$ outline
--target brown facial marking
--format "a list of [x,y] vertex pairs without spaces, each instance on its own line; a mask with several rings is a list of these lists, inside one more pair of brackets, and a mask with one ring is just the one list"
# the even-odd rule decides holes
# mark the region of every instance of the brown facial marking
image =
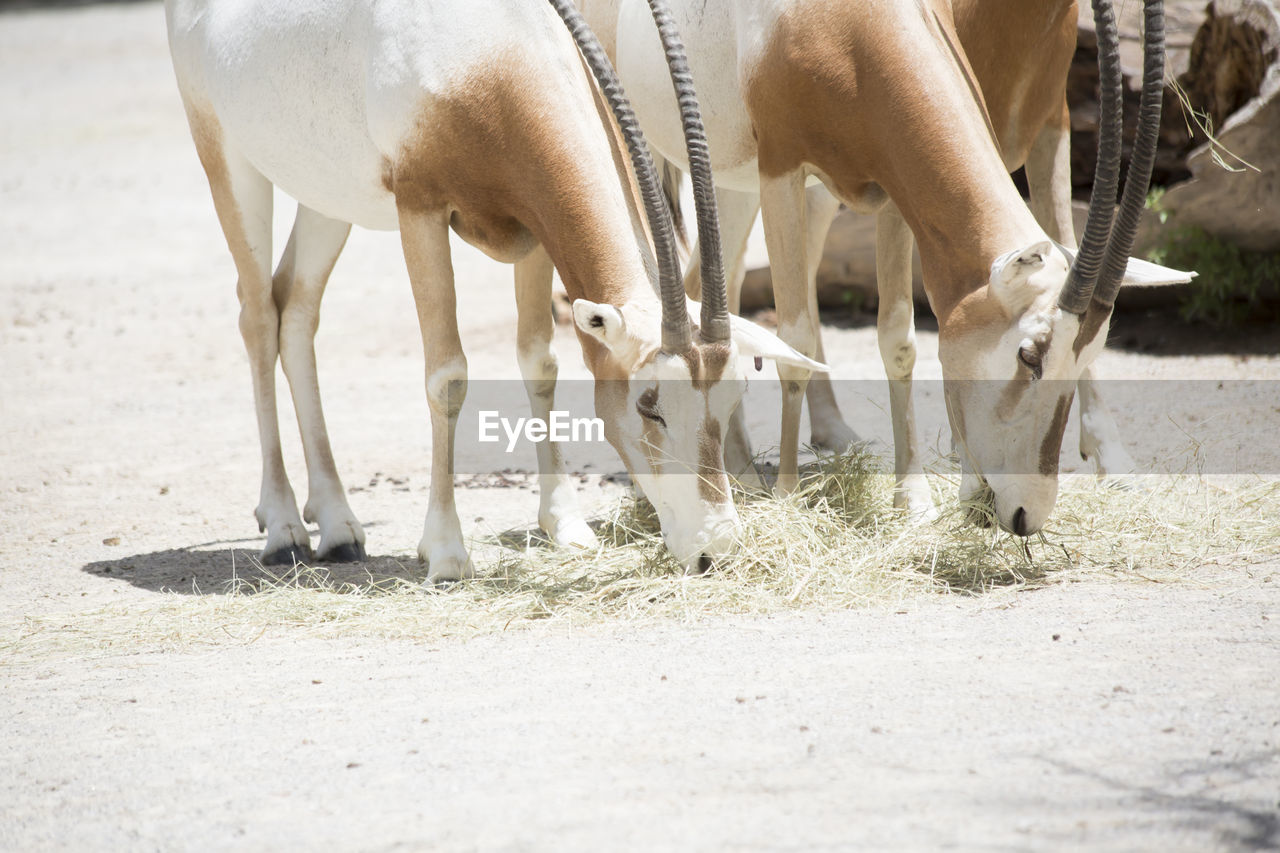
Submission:
[[1044,363],[1052,342],[1052,335],[1050,334],[1041,339],[1032,341],[1032,348],[1035,352],[1037,357],[1037,364],[1034,368],[1025,364],[1019,359],[1020,366],[1033,373],[1034,378],[1039,378],[1043,375]]
[[722,378],[725,370],[728,365],[731,352],[731,348],[729,342],[717,342],[700,345],[705,372],[704,381],[715,382]]
[[[642,450],[649,463],[652,473],[656,475],[662,474],[665,467],[666,455],[663,446],[665,438],[661,424],[647,417],[641,417]],[[643,407],[645,401],[656,407],[657,397],[657,389],[647,389],[637,400],[638,407]]]
[[[1004,387],[997,409],[997,415],[1003,420],[1007,420],[1012,417],[1013,412],[1025,393],[1038,377],[1032,375],[1032,370],[1019,360],[1018,365],[1019,375]],[[1050,336],[1043,339],[1032,341],[1032,347],[1038,355],[1042,363],[1050,347],[1052,338]]]
[[1001,420],[1008,421],[1012,416],[1014,411],[1027,390],[1031,387],[1032,379],[1028,376],[1019,376],[1007,383],[1002,391],[997,406],[997,415]]
[[729,360],[730,346],[727,342],[699,343],[682,354],[688,366],[694,389],[704,392],[721,380]]
[[705,501],[713,503],[722,503],[728,499],[726,476],[723,471],[723,453],[720,424],[718,420],[712,417],[708,417],[699,432],[698,458],[699,494]]
[[1041,474],[1047,476],[1057,475],[1059,464],[1059,457],[1067,420],[1074,395],[1073,391],[1060,397],[1055,409],[1053,417],[1048,430],[1042,442],[1039,457],[1039,469]]
[[1082,318],[1078,333],[1073,343],[1073,353],[1078,358],[1083,349],[1093,341],[1111,316],[1111,308],[1092,300]]

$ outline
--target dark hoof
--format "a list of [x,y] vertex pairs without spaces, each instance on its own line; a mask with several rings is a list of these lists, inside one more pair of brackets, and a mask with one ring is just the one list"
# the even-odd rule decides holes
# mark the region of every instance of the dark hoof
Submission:
[[353,542],[335,546],[319,556],[319,562],[331,563],[364,562],[367,558],[363,543]]
[[291,566],[296,564],[309,562],[313,556],[310,547],[293,545],[288,547],[278,549],[270,553],[263,554],[260,558],[263,565],[280,565]]

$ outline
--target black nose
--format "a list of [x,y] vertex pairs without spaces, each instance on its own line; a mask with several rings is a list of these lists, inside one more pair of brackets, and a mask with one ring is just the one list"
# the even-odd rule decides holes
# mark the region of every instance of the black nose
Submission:
[[1028,526],[1024,507],[1019,507],[1015,512],[1012,519],[1012,529],[1015,534],[1024,537],[1028,535]]
[[704,574],[715,568],[711,557],[707,554],[703,554],[698,557],[697,564],[697,570],[699,574]]

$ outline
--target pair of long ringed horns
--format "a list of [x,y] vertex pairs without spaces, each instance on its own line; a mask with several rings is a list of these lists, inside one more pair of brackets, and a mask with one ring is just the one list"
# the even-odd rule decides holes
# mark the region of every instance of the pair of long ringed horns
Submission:
[[1135,238],[1155,160],[1161,115],[1165,58],[1163,0],[1144,0],[1144,72],[1139,111],[1139,123],[1119,211],[1115,211],[1122,141],[1122,77],[1120,68],[1118,32],[1110,0],[1092,0],[1098,42],[1100,83],[1100,134],[1096,169],[1087,222],[1080,249],[1058,300],[1062,310],[1084,315],[1091,302],[1109,312],[1114,305]]
[[[662,310],[662,351],[681,354],[692,347],[692,335],[676,247],[675,232],[647,144],[616,73],[605,52],[571,0],[549,0],[574,39],[615,116],[627,146],[655,246]],[[729,338],[730,328],[718,223],[708,146],[684,50],[667,5],[663,0],[648,0],[663,46],[681,112],[695,202],[703,274],[700,337],[706,341],[723,341]]]

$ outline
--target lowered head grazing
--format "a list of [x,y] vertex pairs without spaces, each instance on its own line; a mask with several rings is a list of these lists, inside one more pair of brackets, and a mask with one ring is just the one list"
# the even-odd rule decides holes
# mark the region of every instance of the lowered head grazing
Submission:
[[632,478],[657,510],[665,543],[687,572],[703,572],[735,548],[741,527],[732,500],[722,452],[725,427],[742,400],[746,379],[740,357],[766,358],[826,370],[759,326],[729,315],[707,143],[682,47],[664,2],[650,0],[680,105],[693,180],[702,258],[704,300],[697,312],[701,322],[692,324],[678,263],[674,228],[647,145],[605,53],[568,0],[550,0],[569,27],[612,110],[629,152],[656,252],[658,306],[650,299],[636,299],[620,306],[576,299],[572,309],[579,336],[601,345],[593,364],[597,416],[604,421],[605,435],[621,457]]
[[825,366],[804,357],[766,329],[733,316],[728,338],[708,341],[699,329],[684,350],[674,351],[655,345],[658,318],[634,302],[620,308],[579,299],[573,305],[574,321],[580,335],[596,340],[608,354],[596,368],[595,412],[604,422],[605,436],[619,454],[634,482],[655,507],[667,547],[687,571],[701,573],[734,551],[741,528],[723,462],[724,435],[731,416],[741,403],[746,381],[743,358],[769,359],[821,371]]
[[1139,126],[1119,212],[1114,209],[1119,177],[1121,125],[1118,38],[1109,0],[1095,0],[1102,92],[1101,139],[1088,223],[1078,255],[1046,239],[1001,255],[992,264],[989,281],[963,299],[956,315],[963,318],[940,331],[939,351],[945,379],[945,398],[962,467],[961,498],[975,498],[989,487],[995,518],[1004,529],[1023,536],[1039,531],[1049,516],[1057,496],[1059,451],[1077,382],[1104,346],[1116,294],[1123,283],[1161,284],[1188,281],[1189,275],[1129,259],[1152,168],[1160,117],[1164,63],[1162,2],[1145,0],[1145,64]]

